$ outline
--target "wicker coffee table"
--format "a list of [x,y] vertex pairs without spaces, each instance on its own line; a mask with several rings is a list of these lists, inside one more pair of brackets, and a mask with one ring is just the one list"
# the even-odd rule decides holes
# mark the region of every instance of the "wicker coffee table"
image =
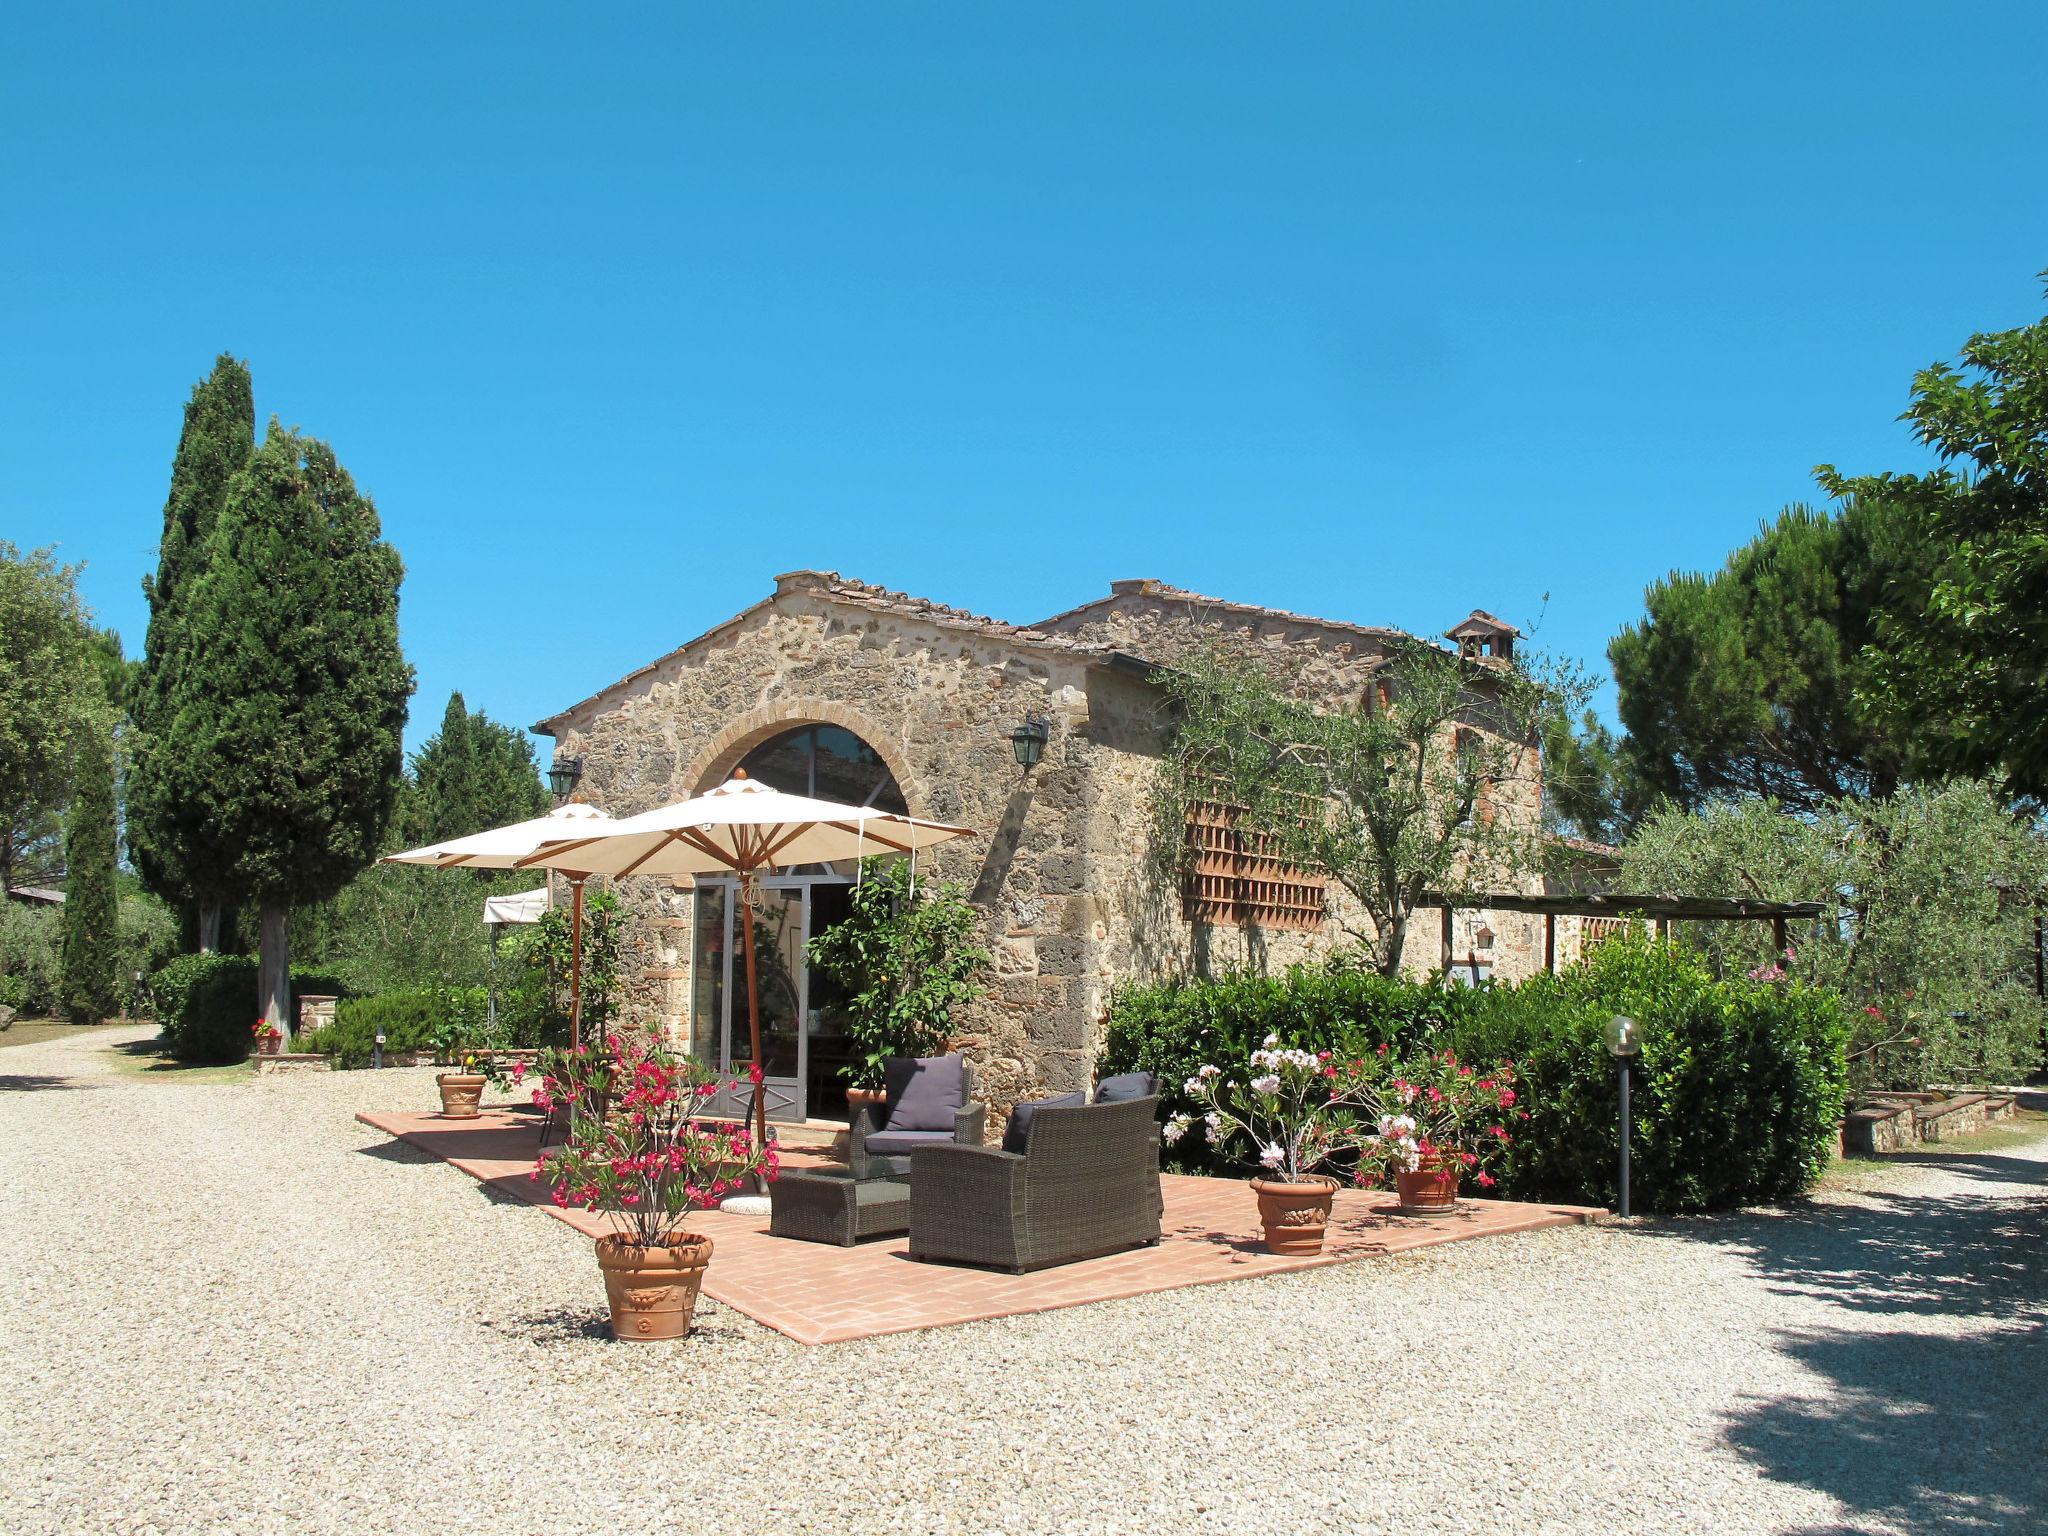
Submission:
[[910,1184],[890,1179],[855,1180],[845,1168],[784,1173],[771,1185],[772,1205],[769,1230],[771,1235],[850,1246],[863,1238],[906,1233],[910,1222]]

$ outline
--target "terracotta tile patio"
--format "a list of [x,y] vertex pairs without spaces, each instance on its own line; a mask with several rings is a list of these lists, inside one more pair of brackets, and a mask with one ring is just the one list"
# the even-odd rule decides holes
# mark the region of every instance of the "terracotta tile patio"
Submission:
[[[1423,1218],[1400,1215],[1386,1194],[1340,1192],[1324,1252],[1309,1258],[1281,1258],[1263,1250],[1251,1195],[1240,1180],[1165,1175],[1164,1238],[1161,1245],[1017,1276],[992,1271],[911,1261],[904,1238],[880,1239],[849,1248],[769,1237],[766,1219],[712,1211],[691,1221],[716,1243],[704,1293],[801,1343],[820,1344],[1067,1307],[1202,1284],[1334,1265],[1472,1238],[1587,1222],[1606,1213],[1595,1208],[1469,1199],[1451,1215]],[[452,1164],[499,1194],[535,1204],[592,1237],[606,1229],[597,1215],[554,1208],[543,1185],[530,1179],[538,1126],[531,1112],[522,1110],[489,1110],[473,1121],[448,1121],[435,1114],[363,1113],[357,1119]],[[791,1151],[784,1156],[789,1167],[825,1161],[818,1153]]]

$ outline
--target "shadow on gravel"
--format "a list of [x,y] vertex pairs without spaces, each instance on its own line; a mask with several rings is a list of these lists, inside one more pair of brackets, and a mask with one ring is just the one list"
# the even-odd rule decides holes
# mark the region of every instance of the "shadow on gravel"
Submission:
[[1959,1178],[2020,1185],[2041,1181],[2048,1166],[2038,1161],[1990,1153],[1946,1153],[1889,1153],[1879,1158],[1858,1158],[1848,1165],[1860,1170],[1894,1166],[1926,1167],[1952,1172]]
[[56,1075],[0,1074],[0,1092],[27,1092],[81,1090],[91,1090],[99,1085]]
[[540,1347],[594,1343],[630,1350],[636,1355],[664,1348],[686,1347],[694,1349],[742,1340],[749,1332],[760,1333],[760,1326],[707,1299],[700,1300],[689,1339],[669,1344],[628,1343],[623,1345],[613,1338],[609,1312],[603,1307],[563,1307],[512,1318],[487,1320],[485,1326],[509,1338],[525,1341]]
[[[1828,1400],[1786,1399],[1758,1403],[1737,1416],[1726,1432],[1729,1443],[1773,1480],[1829,1493],[1865,1519],[1880,1519],[1907,1530],[2040,1531],[2042,1505],[2048,1501],[2048,1466],[2042,1459],[2038,1412],[2040,1381],[2048,1366],[2048,1335],[2038,1326],[1964,1338],[1911,1332],[1798,1334],[1781,1339],[1781,1349],[1834,1383]],[[1854,1519],[1841,1525],[1805,1528],[1810,1532],[1862,1532],[1869,1526]]]
[[[1772,1290],[1821,1300],[1840,1311],[1833,1328],[1783,1335],[1778,1347],[1833,1383],[1824,1400],[1789,1398],[1755,1402],[1736,1416],[1725,1431],[1730,1444],[1773,1479],[1829,1493],[1859,1514],[1911,1529],[2036,1530],[2048,1497],[2048,1464],[2041,1452],[2040,1384],[2048,1373],[2048,1207],[2041,1163],[1987,1156],[1973,1177],[2034,1183],[2034,1198],[1996,1200],[1980,1194],[1858,1193],[1854,1203],[1807,1204],[1736,1217],[1645,1228],[1657,1240],[1706,1241],[1741,1252]],[[1958,1336],[1941,1328],[1963,1318],[1999,1324],[1998,1330]]]
[[198,1062],[181,1060],[171,1055],[161,1035],[138,1041],[115,1044],[110,1048],[115,1053],[143,1064],[140,1070],[149,1073],[177,1074],[186,1072],[218,1076],[243,1064],[232,1062]]
[[[536,1206],[546,1204],[546,1190],[524,1172],[479,1180],[465,1178],[488,1204],[504,1205]],[[366,1144],[356,1149],[359,1155],[403,1166],[445,1168],[449,1166],[445,1159],[402,1138],[394,1138],[388,1141]]]

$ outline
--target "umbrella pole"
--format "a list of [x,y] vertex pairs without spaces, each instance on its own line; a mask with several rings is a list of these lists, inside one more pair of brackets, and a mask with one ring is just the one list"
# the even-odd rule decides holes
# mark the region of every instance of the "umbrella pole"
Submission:
[[584,876],[569,876],[572,898],[571,1030],[571,1048],[581,1044],[582,1002],[582,955]]
[[743,871],[741,878],[739,918],[743,927],[743,946],[749,1005],[749,1036],[753,1067],[752,1097],[753,1101],[752,1119],[757,1153],[766,1146],[765,1101],[765,1066],[762,1057],[756,954],[752,906],[753,874]]

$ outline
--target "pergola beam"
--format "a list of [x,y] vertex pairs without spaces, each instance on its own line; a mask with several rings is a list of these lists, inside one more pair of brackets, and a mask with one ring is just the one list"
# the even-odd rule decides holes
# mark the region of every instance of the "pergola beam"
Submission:
[[1454,910],[1512,912],[1546,916],[1607,917],[1636,916],[1663,921],[1770,921],[1774,923],[1821,917],[1828,908],[1822,902],[1778,902],[1747,898],[1683,897],[1664,895],[1602,893],[1559,895],[1498,892],[1449,895],[1434,892],[1424,896],[1419,905]]

